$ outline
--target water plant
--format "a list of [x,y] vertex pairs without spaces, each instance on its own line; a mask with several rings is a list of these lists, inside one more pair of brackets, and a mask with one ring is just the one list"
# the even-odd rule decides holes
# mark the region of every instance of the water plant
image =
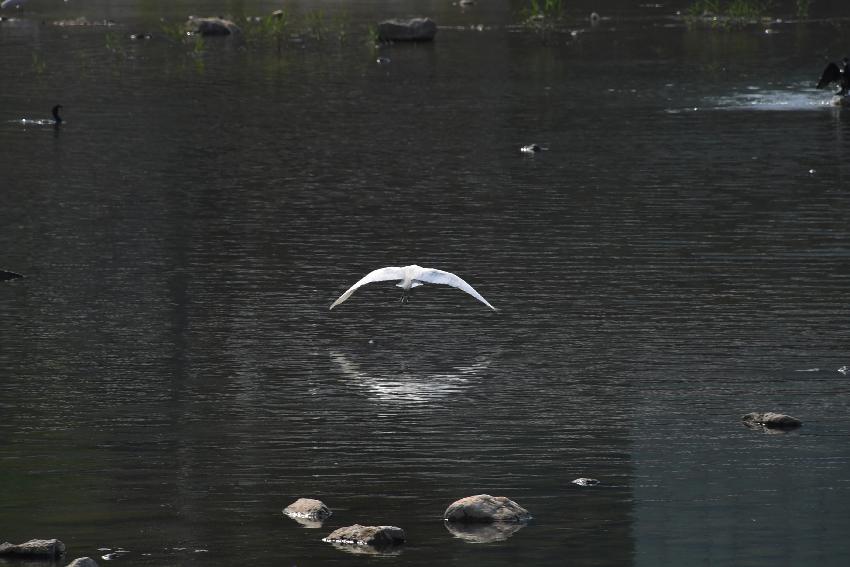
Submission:
[[730,0],[726,2],[719,0],[697,0],[685,10],[686,19],[693,21],[708,19],[714,25],[737,25],[762,19],[767,16],[769,11],[773,6],[772,0]]
[[45,60],[38,51],[32,51],[32,67],[37,75],[41,75],[45,72],[47,68],[47,64]]
[[548,43],[558,21],[560,21],[564,14],[564,0],[529,0],[528,4],[521,12],[523,19],[523,25],[533,30],[544,44]]
[[523,21],[525,26],[533,30],[539,37],[544,44],[548,43],[551,35],[555,28],[557,22],[562,18],[564,10],[564,4],[563,0],[529,0],[529,4],[522,10]]
[[304,17],[304,26],[307,35],[318,41],[322,41],[326,35],[327,29],[325,22],[324,14],[323,10],[319,9],[318,10],[307,12]]
[[348,36],[348,29],[350,26],[350,15],[345,11],[334,14],[332,18],[332,28],[339,42],[344,43]]
[[104,36],[105,46],[107,50],[119,58],[126,56],[126,51],[118,34],[111,31],[107,31]]
[[168,23],[162,20],[160,27],[161,34],[166,38],[174,42],[182,42],[186,39],[187,35],[185,24],[179,23]]
[[560,18],[564,10],[563,0],[530,0],[527,10],[527,17],[537,19],[555,19]]

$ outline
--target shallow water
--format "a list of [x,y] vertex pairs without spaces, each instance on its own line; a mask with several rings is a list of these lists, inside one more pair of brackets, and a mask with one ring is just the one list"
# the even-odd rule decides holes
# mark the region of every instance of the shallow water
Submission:
[[[614,4],[594,28],[577,5],[567,29],[546,40],[514,26],[518,6],[432,7],[442,28],[434,45],[396,45],[375,50],[366,39],[368,25],[392,9],[381,1],[349,7],[346,39],[286,43],[279,58],[273,46],[222,39],[184,43],[161,33],[156,10],[146,3],[73,2],[56,7],[36,2],[18,21],[0,23],[0,244],[0,267],[28,277],[0,283],[0,413],[0,539],[59,537],[73,558],[123,548],[120,564],[359,565],[371,561],[319,541],[336,527],[357,523],[400,525],[410,541],[380,563],[403,565],[667,565],[847,564],[850,479],[848,360],[850,114],[811,87],[828,57],[840,58],[847,32],[815,13],[811,21],[731,30],[684,26],[668,9]],[[534,521],[501,541],[472,544],[444,528],[440,514],[456,498],[483,492],[511,497],[533,512]],[[501,311],[494,313],[459,290],[434,285],[417,288],[405,306],[392,284],[366,286],[332,312],[328,305],[369,269],[414,263],[457,272]],[[301,495],[323,499],[335,512],[321,529],[302,528],[280,510]],[[753,411],[782,411],[805,421],[798,431],[772,435],[742,427],[740,415]],[[209,13],[265,13],[276,4],[206,3]],[[20,118],[44,118],[61,101],[63,127],[22,128]],[[61,27],[40,23],[82,15],[115,26]],[[198,3],[169,3],[168,22],[202,10]],[[294,4],[299,14],[321,5],[329,22],[339,3]],[[530,157],[518,149],[531,142],[550,148]],[[129,40],[138,30],[153,30],[149,42]],[[597,477],[599,486],[576,486],[577,477]]]

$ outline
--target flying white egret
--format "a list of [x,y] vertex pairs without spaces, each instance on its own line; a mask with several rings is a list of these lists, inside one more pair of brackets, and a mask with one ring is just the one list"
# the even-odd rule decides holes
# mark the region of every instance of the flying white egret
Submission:
[[396,285],[404,290],[401,301],[406,302],[410,289],[427,283],[448,285],[459,289],[471,295],[495,311],[497,310],[489,303],[470,285],[458,276],[449,272],[430,268],[426,268],[416,265],[410,265],[403,267],[387,267],[374,270],[357,282],[337,299],[330,307],[331,309],[347,300],[357,289],[366,284],[374,282],[396,280],[402,280]]

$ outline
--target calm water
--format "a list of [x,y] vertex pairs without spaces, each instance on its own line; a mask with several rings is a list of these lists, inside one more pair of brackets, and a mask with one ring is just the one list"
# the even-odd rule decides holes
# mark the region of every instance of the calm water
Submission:
[[[850,559],[850,395],[850,378],[837,370],[850,362],[850,111],[825,106],[830,94],[810,88],[827,60],[846,54],[848,23],[824,21],[827,4],[814,6],[812,21],[731,30],[687,27],[669,16],[678,8],[611,2],[598,27],[588,25],[591,4],[571,6],[567,31],[546,39],[514,27],[521,4],[485,2],[463,11],[447,2],[294,3],[293,15],[323,8],[327,27],[345,9],[346,38],[286,42],[280,56],[269,43],[214,39],[197,45],[162,34],[160,17],[173,24],[191,13],[264,14],[280,6],[270,2],[33,2],[19,20],[0,23],[0,267],[28,275],[0,285],[0,541],[56,536],[68,545],[68,559],[124,548],[123,565],[656,565],[846,565]],[[453,499],[484,492],[511,497],[532,511],[534,521],[504,541],[475,545],[449,533],[440,516]],[[460,291],[440,286],[417,288],[406,306],[390,284],[365,287],[332,313],[327,306],[372,268],[412,263],[456,271],[501,311],[496,314]],[[355,523],[400,525],[410,541],[393,556],[352,555],[320,541],[332,528]],[[442,27],[434,45],[372,47],[367,26],[389,14],[432,13]],[[281,508],[300,496],[321,497],[335,512],[323,528],[310,530],[281,515]],[[741,426],[742,413],[774,410],[800,417],[805,427],[785,435],[766,435]],[[20,118],[46,118],[56,102],[64,105],[63,128],[22,126]],[[57,27],[48,22],[83,15],[117,21],[111,27]],[[550,150],[527,158],[518,148],[534,141]],[[569,481],[581,476],[598,478],[600,486],[582,489]],[[152,40],[133,43],[128,34],[148,30]]]

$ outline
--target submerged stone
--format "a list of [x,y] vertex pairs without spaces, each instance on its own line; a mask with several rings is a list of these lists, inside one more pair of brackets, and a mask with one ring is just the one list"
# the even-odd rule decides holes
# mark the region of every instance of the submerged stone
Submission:
[[57,539],[34,539],[17,545],[7,542],[0,544],[0,556],[36,557],[49,558],[53,558],[60,557],[65,551],[65,545]]
[[742,416],[742,420],[749,425],[757,425],[772,428],[795,428],[802,425],[801,420],[784,414],[769,412],[763,413],[753,412]]
[[340,528],[334,531],[321,541],[330,543],[346,545],[367,545],[375,547],[385,547],[398,545],[404,543],[405,539],[405,534],[402,529],[394,526],[364,526],[357,524]]
[[517,503],[505,497],[495,497],[485,494],[481,494],[460,499],[449,505],[444,514],[444,519],[449,522],[491,523],[496,522],[526,522],[532,518],[531,514]]
[[429,18],[414,18],[407,20],[403,20],[395,19],[382,21],[378,25],[378,36],[380,41],[388,42],[401,41],[430,41],[434,39],[437,31],[437,24]]
[[232,35],[236,35],[241,33],[240,27],[236,26],[232,21],[217,17],[206,17],[202,18],[194,17],[190,17],[186,25],[189,30],[203,36]]

